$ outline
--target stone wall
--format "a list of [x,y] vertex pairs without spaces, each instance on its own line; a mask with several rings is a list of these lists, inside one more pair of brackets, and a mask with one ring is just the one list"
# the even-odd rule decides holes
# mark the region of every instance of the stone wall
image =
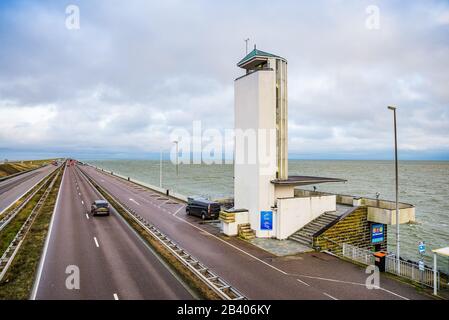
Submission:
[[[314,247],[323,250],[328,250],[337,254],[341,253],[343,243],[347,243],[358,247],[374,251],[375,247],[371,242],[371,227],[372,223],[367,220],[367,207],[363,206],[357,208],[321,234],[313,238]],[[387,226],[384,224],[384,241],[379,244],[380,250],[387,250]]]

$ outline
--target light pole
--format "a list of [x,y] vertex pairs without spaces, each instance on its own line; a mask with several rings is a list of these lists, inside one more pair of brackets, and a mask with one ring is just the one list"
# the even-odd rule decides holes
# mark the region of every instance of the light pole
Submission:
[[246,44],[246,54],[248,54],[248,41],[251,39],[248,38],[244,40]]
[[396,239],[397,251],[396,255],[397,261],[397,267],[396,269],[398,274],[400,271],[400,237],[399,233],[400,229],[399,224],[399,216],[398,193],[398,160],[397,137],[397,132],[396,111],[396,107],[390,106],[388,106],[388,109],[393,111],[394,121],[394,129],[395,151],[395,188],[396,222]]
[[162,147],[160,150],[160,180],[159,187],[162,188]]
[[178,149],[178,141],[176,140],[172,142],[176,144],[176,175],[178,178],[179,174],[179,167],[178,152],[179,152]]

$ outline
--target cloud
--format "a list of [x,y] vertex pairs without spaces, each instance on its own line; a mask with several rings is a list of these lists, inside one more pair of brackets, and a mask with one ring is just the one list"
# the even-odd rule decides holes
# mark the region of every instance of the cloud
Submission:
[[[214,128],[222,130],[233,127],[233,80],[243,73],[235,65],[244,54],[244,39],[248,37],[261,49],[286,57],[289,63],[289,149],[292,154],[327,158],[360,155],[369,158],[380,153],[391,158],[392,119],[386,105],[393,104],[398,106],[400,146],[403,152],[430,154],[449,154],[449,32],[447,20],[449,9],[446,1],[351,1],[313,1],[315,2],[282,1],[277,2],[261,1],[256,5],[234,1],[218,2],[204,1],[135,1],[125,4],[119,1],[73,1],[80,9],[80,30],[68,30],[65,26],[65,4],[54,1],[4,3],[0,8],[0,150],[36,150],[53,152],[140,155],[170,147],[169,134],[176,127],[191,128],[193,120],[203,120],[203,129]],[[370,30],[365,27],[366,7],[375,4],[380,10],[380,30]]]

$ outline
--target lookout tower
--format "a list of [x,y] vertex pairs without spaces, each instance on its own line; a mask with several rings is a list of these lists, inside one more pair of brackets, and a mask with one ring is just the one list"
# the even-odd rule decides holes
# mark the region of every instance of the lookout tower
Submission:
[[[270,101],[269,111],[267,115],[270,119],[275,121],[276,137],[276,179],[288,179],[288,107],[287,84],[287,63],[286,59],[276,55],[259,50],[255,46],[253,51],[246,55],[237,65],[237,66],[246,70],[246,75],[260,71],[267,71],[270,73],[267,78],[271,78],[268,84],[270,87],[270,96],[274,94],[274,101]],[[270,129],[272,126],[259,126],[258,129]],[[262,94],[260,85],[257,91]],[[236,79],[236,87],[237,85],[239,79]],[[236,109],[238,108],[236,100]]]
[[[272,213],[276,198],[285,188],[277,188],[271,181],[288,179],[288,135],[287,118],[288,110],[287,87],[287,60],[279,56],[259,50],[256,47],[249,53],[236,65],[245,70],[245,75],[235,80],[235,127],[236,131],[235,150],[235,156],[234,203],[236,208],[246,208],[249,213],[249,222],[258,237],[273,237],[273,230],[258,228],[261,213],[268,212]],[[294,196],[292,188],[289,195]]]
[[[250,230],[258,237],[276,237],[281,238],[290,231],[285,228],[295,229],[302,220],[306,219],[308,210],[299,210],[300,200],[294,198],[294,187],[298,185],[314,184],[330,181],[314,177],[288,176],[288,101],[287,78],[287,60],[277,55],[255,49],[249,53],[236,65],[245,70],[245,74],[235,80],[235,135],[234,188],[234,208],[239,211],[237,215],[233,213],[229,214],[230,218],[236,216],[241,217],[241,221],[233,222],[234,218],[223,221],[223,231],[227,234],[231,235],[236,233],[236,226],[245,225],[246,231]],[[327,209],[334,209],[335,203]]]

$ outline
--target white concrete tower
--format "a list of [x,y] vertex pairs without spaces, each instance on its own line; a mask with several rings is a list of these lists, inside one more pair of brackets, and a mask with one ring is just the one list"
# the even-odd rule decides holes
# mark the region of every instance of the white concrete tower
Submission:
[[276,219],[272,216],[271,223],[265,222],[265,228],[262,216],[267,213],[272,215],[278,197],[285,196],[293,196],[293,189],[273,184],[273,180],[288,180],[288,133],[287,62],[284,58],[255,49],[241,60],[237,65],[246,70],[246,75],[235,79],[235,121],[236,137],[235,141],[234,188],[234,200],[235,208],[247,209],[249,214],[249,221],[257,237],[269,237],[274,236]]

